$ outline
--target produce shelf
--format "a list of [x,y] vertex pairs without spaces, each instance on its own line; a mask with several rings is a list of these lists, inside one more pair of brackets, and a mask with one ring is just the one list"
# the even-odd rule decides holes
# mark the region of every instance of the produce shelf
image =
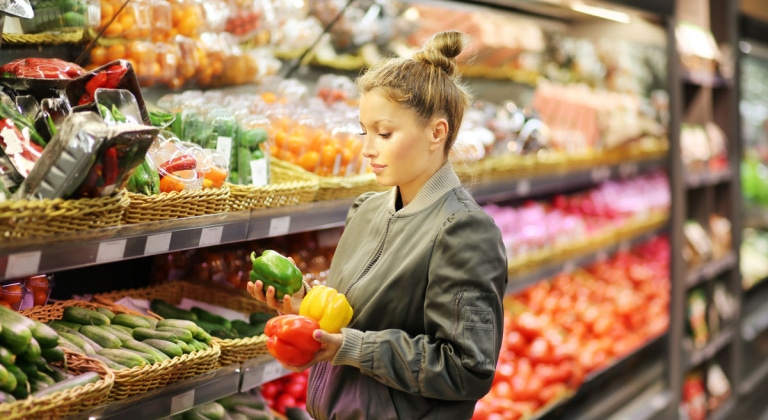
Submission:
[[243,362],[241,371],[242,375],[239,391],[244,392],[281,377],[288,375],[292,372],[282,367],[282,365],[270,356],[265,355]]
[[768,360],[765,360],[747,376],[742,380],[738,390],[741,396],[747,397],[751,395],[757,388],[768,376]]
[[651,420],[660,418],[662,414],[669,406],[672,398],[671,393],[667,388],[664,381],[657,381],[639,395],[618,412],[613,413],[612,418],[616,418],[630,420]]
[[694,268],[690,269],[686,277],[686,284],[689,289],[702,283],[712,279],[735,266],[737,258],[734,251],[730,251],[725,256],[716,260],[710,261]]
[[[538,413],[534,418],[541,420],[568,418],[607,418],[620,409],[629,405],[638,396],[657,382],[662,382],[665,369],[664,361],[659,358],[666,341],[666,335],[662,335],[650,340],[633,352],[590,374],[572,397],[563,400],[548,410]],[[663,401],[658,401],[654,405],[659,405],[658,412],[666,407]]]
[[241,376],[239,365],[225,367],[184,381],[126,399],[113,402],[86,413],[82,417],[90,420],[101,419],[128,420],[164,418],[181,412],[198,405],[213,401],[238,392]]
[[721,330],[719,334],[702,348],[691,351],[690,341],[684,342],[684,348],[688,354],[687,363],[688,370],[689,369],[699,365],[705,361],[713,358],[716,354],[730,343],[731,343],[735,335],[733,326],[729,325]]
[[768,328],[768,305],[764,305],[753,313],[746,315],[742,321],[741,334],[744,341],[751,342],[760,334]]
[[689,188],[695,188],[718,185],[724,183],[729,182],[732,176],[731,170],[727,169],[726,170],[712,171],[705,171],[693,173],[685,173],[684,177],[686,186]]
[[571,258],[560,260],[554,260],[539,266],[519,272],[515,268],[509,272],[510,280],[507,286],[506,294],[513,294],[540,281],[550,278],[561,272],[571,272],[578,267],[582,267],[598,261],[604,260],[611,254],[621,250],[627,250],[636,245],[645,242],[666,230],[666,222],[650,224],[638,234],[621,240],[596,250],[588,249]]
[[[15,278],[177,251],[284,235],[301,232],[343,226],[349,208],[355,198],[350,198],[323,202],[315,202],[288,207],[224,213],[155,222],[127,225],[60,236],[50,239],[16,240],[0,242],[0,280]],[[656,159],[590,169],[547,176],[514,180],[480,182],[472,188],[479,202],[497,199],[502,195],[508,198],[535,196],[561,190],[565,184],[575,187],[588,185],[614,178],[623,178],[663,167],[664,161]]]

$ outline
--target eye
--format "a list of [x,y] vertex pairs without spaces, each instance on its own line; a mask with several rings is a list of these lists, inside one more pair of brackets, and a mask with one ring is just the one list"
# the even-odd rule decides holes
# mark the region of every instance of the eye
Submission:
[[369,133],[365,132],[364,132],[357,133],[361,136],[365,136]]
[[386,139],[387,138],[391,137],[391,133],[379,133],[378,135],[381,137]]

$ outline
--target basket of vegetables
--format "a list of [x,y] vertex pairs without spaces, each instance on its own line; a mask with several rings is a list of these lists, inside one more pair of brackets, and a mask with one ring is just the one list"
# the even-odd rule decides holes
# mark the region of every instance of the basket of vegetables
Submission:
[[136,395],[216,369],[220,352],[219,346],[208,334],[189,321],[171,319],[161,320],[118,305],[72,300],[31,308],[21,313],[29,318],[47,323],[58,336],[59,344],[70,351],[101,361],[114,375],[114,384],[108,392],[109,401],[122,399]]
[[[219,345],[221,349],[219,364],[223,366],[241,362],[255,357],[267,354],[266,338],[263,334],[265,324],[268,319],[275,315],[274,311],[250,296],[183,281],[174,281],[144,288],[124,290],[95,295],[93,300],[104,303],[115,302],[123,298],[145,299],[151,307],[152,312],[163,318],[173,318],[191,321],[208,332]],[[217,308],[225,308],[231,310],[226,317],[217,313]],[[193,302],[201,302],[207,304],[205,308],[198,306]],[[192,301],[189,305],[181,305],[184,299]]]
[[4,307],[0,307],[0,325],[2,325],[0,360],[0,417],[4,419],[24,419],[28,418],[43,419],[67,417],[105,403],[114,381],[114,375],[103,363],[93,358],[69,351],[64,347],[53,329],[38,321],[31,319]]
[[269,168],[270,176],[270,183],[262,186],[230,184],[229,211],[237,211],[280,207],[296,205],[313,201],[318,190],[319,184],[317,177],[304,171],[292,164],[276,159],[271,159]]

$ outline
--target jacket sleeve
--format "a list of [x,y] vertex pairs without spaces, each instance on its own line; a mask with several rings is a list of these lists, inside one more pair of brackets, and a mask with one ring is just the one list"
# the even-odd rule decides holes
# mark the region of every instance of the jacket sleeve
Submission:
[[424,306],[426,334],[411,337],[403,330],[365,331],[342,329],[343,343],[332,363],[359,367],[362,373],[372,377],[390,387],[429,398],[449,400],[477,400],[487,393],[491,386],[501,344],[503,325],[502,299],[507,280],[506,252],[498,229],[490,217],[481,211],[463,211],[450,216],[436,239],[430,262],[429,275]]

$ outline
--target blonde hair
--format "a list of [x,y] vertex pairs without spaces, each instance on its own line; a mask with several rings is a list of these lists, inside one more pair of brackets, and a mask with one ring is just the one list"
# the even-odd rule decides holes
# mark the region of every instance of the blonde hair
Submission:
[[390,58],[378,62],[356,81],[359,92],[363,94],[375,91],[382,93],[392,101],[416,112],[422,124],[426,124],[434,118],[445,118],[448,123],[448,131],[444,151],[446,157],[454,143],[462,121],[464,112],[471,100],[471,94],[461,82],[455,58],[462,52],[465,42],[465,34],[455,31],[435,33],[425,44],[422,50],[416,52],[412,58]]

